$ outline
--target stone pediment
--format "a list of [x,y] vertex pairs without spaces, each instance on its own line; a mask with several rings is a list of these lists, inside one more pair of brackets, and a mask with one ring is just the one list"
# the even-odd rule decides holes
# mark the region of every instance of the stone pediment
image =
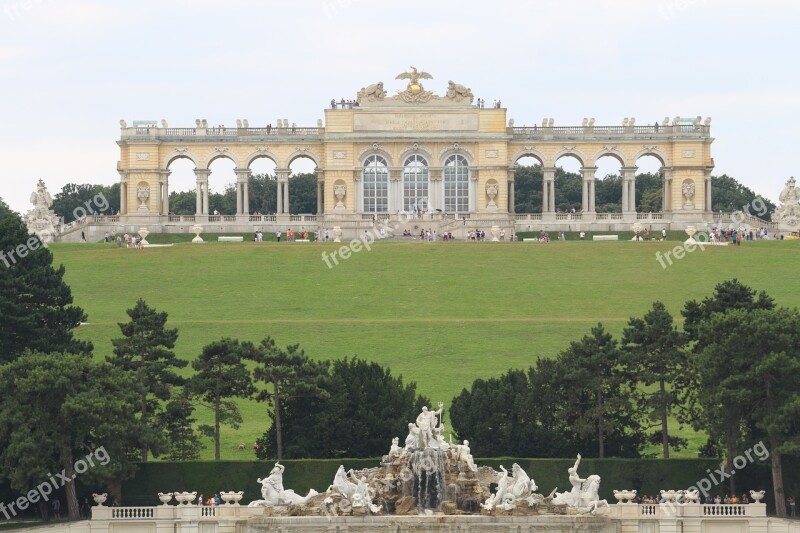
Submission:
[[444,96],[437,95],[434,91],[425,89],[422,79],[434,79],[429,73],[411,67],[410,71],[399,74],[395,79],[402,80],[409,80],[405,89],[397,90],[395,95],[389,97],[382,81],[364,87],[358,92],[356,101],[359,107],[388,107],[411,106],[462,107],[471,107],[474,96],[470,88],[449,80]]

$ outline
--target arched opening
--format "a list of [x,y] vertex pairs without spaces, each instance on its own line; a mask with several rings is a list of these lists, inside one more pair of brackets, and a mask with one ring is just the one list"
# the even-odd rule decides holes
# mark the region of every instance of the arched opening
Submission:
[[377,155],[371,155],[364,162],[362,174],[362,208],[363,212],[372,213],[388,213],[389,197],[388,191],[389,187],[389,176],[388,165],[384,157]]
[[555,169],[555,191],[554,196],[555,202],[555,211],[563,213],[580,212],[583,208],[583,190],[581,170],[584,166],[581,160],[576,156],[572,154],[565,154],[557,159],[554,163]]
[[636,204],[637,212],[643,213],[660,212],[665,210],[665,203],[667,191],[665,187],[663,167],[664,165],[660,158],[653,155],[646,155],[636,159],[635,164],[638,168],[636,178]]
[[249,166],[250,172],[248,198],[250,214],[259,215],[275,214],[277,210],[277,183],[276,172],[277,164],[273,159],[268,156],[260,156],[252,160]]
[[317,165],[311,157],[303,156],[298,156],[289,163],[289,168],[291,172],[289,178],[289,214],[311,214],[317,212],[317,180],[316,171]]
[[236,196],[236,175],[234,171],[236,165],[234,161],[225,156],[220,156],[215,158],[210,162],[208,167],[210,171],[208,179],[208,215],[235,215],[237,207]]
[[448,213],[454,213],[469,212],[470,200],[469,188],[470,180],[470,170],[468,160],[464,157],[458,154],[449,156],[445,161],[443,171],[444,205],[444,211]]
[[515,191],[515,211],[518,213],[540,213],[542,209],[543,162],[537,157],[527,155],[517,159],[515,163],[514,185]]
[[620,213],[624,211],[623,206],[623,181],[622,172],[623,162],[614,155],[604,155],[596,159],[595,163],[597,168],[596,177],[597,177],[595,203],[596,207],[595,211],[599,213]]
[[169,172],[168,178],[169,202],[168,214],[175,215],[192,215],[196,214],[196,204],[197,180],[194,171],[196,167],[195,163],[188,157],[180,156],[169,161],[166,168]]
[[421,155],[415,154],[406,159],[404,163],[403,174],[403,207],[404,211],[412,213],[420,213],[429,211],[429,176],[428,163]]

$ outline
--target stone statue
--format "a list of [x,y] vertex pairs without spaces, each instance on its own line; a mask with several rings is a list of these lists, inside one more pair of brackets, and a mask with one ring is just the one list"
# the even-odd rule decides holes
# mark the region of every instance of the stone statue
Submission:
[[413,423],[409,423],[408,426],[409,430],[409,434],[406,438],[405,445],[405,450],[408,451],[413,450],[419,448],[418,444],[419,434],[419,428]]
[[455,445],[455,458],[457,462],[466,466],[470,471],[475,472],[477,471],[477,467],[474,463],[473,457],[470,449],[468,440],[464,440],[462,445]]
[[357,491],[358,486],[348,480],[348,474],[345,470],[344,466],[340,465],[335,475],[334,481],[328,488],[327,493],[332,494],[339,494],[344,497],[350,499]]
[[399,457],[403,454],[404,449],[399,446],[399,437],[393,437],[392,442],[388,456],[391,460]]
[[684,205],[684,209],[694,209],[694,204],[693,200],[695,195],[695,185],[693,181],[688,180],[683,183],[682,188],[682,192],[685,199]]
[[515,463],[512,466],[513,485],[511,486],[510,491],[513,496],[514,500],[527,499],[538,488],[534,481],[529,477],[519,464]]
[[434,434],[434,430],[438,424],[437,415],[441,416],[443,409],[443,403],[439,402],[437,411],[429,411],[426,406],[422,408],[422,413],[417,416],[416,425],[418,429],[417,447],[421,449],[437,447],[432,445],[435,441]]
[[485,510],[491,510],[497,507],[503,506],[505,508],[506,501],[513,498],[510,493],[507,495],[510,479],[508,475],[508,471],[502,465],[500,466],[501,472],[498,476],[497,483],[497,488],[495,494],[489,497],[482,506]]
[[472,90],[461,84],[456,84],[451,79],[448,83],[448,88],[446,94],[447,97],[451,99],[468,99],[471,104],[474,97]]
[[796,180],[791,176],[780,194],[779,199],[782,205],[776,209],[772,217],[774,221],[784,222],[790,225],[796,225],[800,219],[800,191],[796,186]]
[[411,70],[398,75],[395,79],[409,79],[408,87],[402,91],[398,91],[397,98],[407,103],[425,103],[431,100],[434,96],[433,91],[425,91],[420,79],[434,79],[431,75],[424,71],[418,71],[416,67],[410,66]]
[[371,102],[384,99],[387,93],[384,89],[384,86],[383,82],[379,82],[361,89],[357,95],[357,101],[362,102],[360,101],[366,100]]
[[263,500],[255,500],[248,505],[251,507],[272,507],[286,505],[304,504],[311,498],[319,494],[312,488],[305,497],[298,496],[293,490],[284,490],[282,477],[285,467],[276,462],[268,477],[256,480],[262,485],[261,492]]
[[52,198],[48,191],[44,182],[40,179],[37,184],[37,190],[31,194],[30,201],[33,205],[33,209],[24,215],[24,219],[29,233],[36,233],[42,242],[52,242],[54,234],[56,233],[56,227],[59,223],[59,217],[50,209],[53,203]]
[[411,65],[409,72],[405,72],[400,74],[395,78],[399,80],[404,79],[409,79],[409,89],[413,86],[418,86],[422,89],[422,85],[419,79],[433,79],[433,77],[428,73],[424,71],[420,71],[415,67]]
[[580,463],[581,457],[579,453],[577,459],[573,467],[568,469],[569,479],[573,489],[569,492],[557,493],[552,500],[553,505],[566,505],[573,508],[582,513],[589,512],[595,513],[600,506],[608,506],[607,500],[601,500],[598,495],[599,491],[600,477],[597,475],[591,475],[584,479],[580,478],[577,470]]

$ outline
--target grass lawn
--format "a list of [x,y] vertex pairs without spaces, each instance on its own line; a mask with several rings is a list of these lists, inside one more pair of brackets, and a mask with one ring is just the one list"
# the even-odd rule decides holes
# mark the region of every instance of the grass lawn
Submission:
[[[311,357],[336,359],[351,355],[378,362],[418,384],[418,390],[436,402],[449,400],[475,379],[496,376],[511,368],[528,368],[538,357],[552,357],[599,322],[618,335],[630,316],[642,316],[655,300],[661,300],[677,318],[685,301],[709,296],[718,282],[735,277],[756,289],[765,290],[783,306],[800,306],[800,278],[795,274],[800,243],[793,241],[755,242],[738,247],[709,247],[697,250],[665,269],[656,259],[656,251],[666,252],[679,243],[675,240],[664,242],[641,242],[462,243],[380,242],[329,269],[320,257],[341,247],[332,243],[179,243],[171,247],[136,250],[118,249],[112,244],[52,244],[56,264],[63,263],[76,301],[89,315],[89,323],[78,329],[78,337],[93,340],[97,358],[111,353],[110,339],[120,336],[117,323],[129,320],[125,312],[140,297],[159,310],[169,312],[168,325],[180,329],[176,353],[189,361],[197,356],[205,344],[225,336],[256,341],[270,334],[282,345],[299,343]],[[251,452],[236,451],[240,440],[250,445],[268,424],[263,403],[242,401],[244,424],[238,431],[223,429],[223,459],[252,458]],[[682,455],[693,457],[705,438],[686,431],[692,447]],[[205,423],[210,415],[200,412],[198,418]],[[202,458],[214,456],[210,447]]]

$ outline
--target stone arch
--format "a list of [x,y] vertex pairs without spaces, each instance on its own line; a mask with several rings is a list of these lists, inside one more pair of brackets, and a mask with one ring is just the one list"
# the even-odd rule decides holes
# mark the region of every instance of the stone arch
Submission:
[[287,156],[284,168],[289,168],[294,161],[299,158],[307,158],[312,160],[317,168],[320,167],[320,163],[321,163],[319,155],[314,152],[310,147],[298,147],[292,152]]
[[589,159],[583,152],[577,149],[577,147],[564,147],[563,149],[555,153],[552,159],[552,165],[556,165],[559,159],[566,156],[571,156],[578,160],[582,167],[585,167],[587,162]]
[[419,154],[424,156],[429,162],[429,164],[433,164],[435,160],[433,151],[425,146],[418,143],[413,143],[402,150],[398,155],[398,161],[403,162],[409,156],[413,154]]
[[261,148],[253,152],[246,157],[245,160],[246,163],[244,168],[250,168],[253,162],[260,158],[264,158],[269,159],[279,168],[279,159],[277,155],[270,150],[265,148]]
[[442,149],[439,154],[439,163],[443,166],[445,161],[447,160],[449,156],[457,154],[463,156],[468,162],[471,167],[475,161],[474,153],[469,148],[458,143],[455,143]]
[[512,157],[510,165],[511,167],[516,166],[517,162],[520,159],[526,157],[532,157],[538,160],[543,168],[546,166],[547,159],[545,155],[540,151],[532,147],[524,147],[516,152]]
[[592,166],[596,167],[598,160],[602,158],[607,156],[612,157],[620,163],[623,168],[629,166],[628,163],[627,158],[624,153],[615,147],[610,147],[606,146],[597,152],[592,158]]
[[652,156],[657,158],[661,163],[663,167],[670,167],[668,155],[662,151],[659,147],[655,146],[645,146],[640,150],[634,154],[635,155],[631,158],[631,162],[634,166],[637,160],[642,157],[647,156]]
[[392,166],[393,162],[392,156],[389,150],[383,146],[377,143],[374,143],[362,149],[358,153],[357,159],[361,166],[370,155],[379,155],[385,159],[388,166]]
[[236,168],[242,168],[239,159],[236,154],[231,151],[227,148],[216,148],[206,156],[205,161],[205,165],[204,169],[208,169],[214,160],[221,158],[226,158],[234,162]]
[[187,149],[175,149],[164,158],[163,168],[167,170],[173,162],[178,159],[186,159],[190,160],[194,164],[196,168],[200,168],[199,162],[196,156],[192,152]]

